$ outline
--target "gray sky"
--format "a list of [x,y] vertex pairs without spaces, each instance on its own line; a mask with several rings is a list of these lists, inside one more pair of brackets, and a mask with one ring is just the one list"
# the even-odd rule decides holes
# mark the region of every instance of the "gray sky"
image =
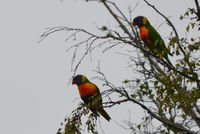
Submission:
[[[31,1],[25,0],[12,1],[0,0],[0,14],[1,18],[0,25],[0,59],[1,63],[0,70],[0,92],[0,104],[1,108],[0,113],[0,134],[9,134],[13,133],[20,134],[54,134],[60,126],[60,124],[66,116],[68,116],[81,100],[74,100],[79,97],[76,87],[67,84],[72,74],[70,65],[71,53],[66,53],[66,49],[71,45],[65,42],[66,32],[61,32],[51,35],[39,44],[37,44],[39,37],[45,30],[45,28],[53,26],[65,26],[83,28],[87,29],[92,32],[96,32],[96,23],[98,26],[109,25],[114,28],[117,26],[113,19],[101,4],[81,2],[80,0],[65,0],[62,2],[58,0],[35,0]],[[112,51],[104,55],[97,51],[92,63],[86,60],[77,72],[87,75],[89,79],[95,74],[91,70],[95,68],[99,59],[101,60],[102,69],[113,83],[118,84],[127,77],[132,78],[131,70],[127,69],[127,58],[116,54]],[[150,2],[154,2],[165,15],[169,16],[182,35],[184,35],[182,26],[179,19],[180,14],[184,13],[185,9],[194,5],[193,1],[185,0],[165,0],[155,1],[151,0]],[[110,109],[106,109],[113,120],[120,123],[129,118],[127,110],[131,112],[131,120],[137,122],[141,116],[137,114],[142,110],[134,105],[124,105],[114,107]],[[132,16],[146,15],[155,27],[165,21],[141,0],[137,8]],[[107,134],[116,133],[128,133],[128,131],[121,128],[114,122],[109,123],[101,118],[103,128]],[[128,5],[134,6],[137,1],[129,0],[124,0],[120,2],[116,0],[120,4],[123,11],[127,13]],[[167,37],[170,30],[167,25],[163,25],[159,30],[163,37]],[[101,89],[106,90],[97,80],[93,80]]]

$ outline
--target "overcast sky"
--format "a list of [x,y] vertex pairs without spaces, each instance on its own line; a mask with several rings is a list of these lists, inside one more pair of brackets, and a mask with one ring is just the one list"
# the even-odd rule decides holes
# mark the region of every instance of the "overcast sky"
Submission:
[[[16,1],[0,0],[0,33],[1,37],[0,42],[0,92],[0,134],[55,134],[64,118],[69,115],[72,110],[76,108],[77,104],[82,100],[78,99],[79,95],[76,86],[68,85],[69,80],[72,75],[70,61],[71,57],[71,53],[66,53],[66,50],[71,44],[65,42],[66,32],[61,32],[53,34],[38,44],[37,43],[41,34],[45,31],[47,27],[56,26],[67,26],[87,29],[92,32],[96,32],[96,25],[100,26],[109,25],[114,28],[117,26],[113,19],[106,10],[100,3],[89,3],[78,0],[64,0],[63,2],[59,0],[18,0]],[[90,80],[94,74],[93,70],[100,59],[101,61],[102,69],[113,83],[120,85],[121,81],[127,78],[132,78],[131,70],[127,69],[127,63],[128,59],[111,51],[102,55],[102,52],[97,52],[92,63],[87,60],[82,64],[78,72],[87,75]],[[134,105],[125,105],[110,108],[105,110],[111,115],[112,120],[110,124],[101,117],[102,127],[106,130],[106,134],[117,133],[127,133],[130,132],[121,128],[113,121],[120,123],[129,118],[129,111],[131,115],[131,120],[137,122],[141,116],[137,114],[142,110]],[[180,34],[184,35],[182,26],[179,17],[189,7],[195,6],[192,0],[152,0],[149,2],[154,2],[165,15],[169,16],[179,31]],[[155,27],[165,21],[141,0],[139,4],[132,16],[146,15]],[[124,12],[128,15],[128,6],[133,6],[139,1],[133,0],[116,0]],[[167,25],[163,25],[159,30],[163,37],[167,37],[170,30]],[[106,89],[97,80],[93,80],[102,90]]]

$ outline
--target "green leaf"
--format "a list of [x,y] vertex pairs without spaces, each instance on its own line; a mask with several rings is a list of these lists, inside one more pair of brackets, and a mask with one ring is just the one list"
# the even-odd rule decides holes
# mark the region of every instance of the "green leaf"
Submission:
[[137,125],[137,128],[140,129],[141,128],[141,124]]
[[181,15],[179,19],[182,20],[183,20],[184,17]]
[[189,16],[189,12],[187,12],[189,11],[185,12],[184,16]]
[[187,32],[189,32],[190,26],[189,24],[186,28]]
[[192,30],[195,26],[195,23],[191,23]]
[[128,80],[124,80],[123,83],[126,84],[130,81]]
[[157,81],[155,81],[154,84],[154,86],[157,86],[159,82]]

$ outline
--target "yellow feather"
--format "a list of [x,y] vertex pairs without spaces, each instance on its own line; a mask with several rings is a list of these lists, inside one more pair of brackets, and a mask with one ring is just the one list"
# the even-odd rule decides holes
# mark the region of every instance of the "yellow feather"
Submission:
[[143,17],[142,21],[144,25],[148,22],[148,19],[145,17]]

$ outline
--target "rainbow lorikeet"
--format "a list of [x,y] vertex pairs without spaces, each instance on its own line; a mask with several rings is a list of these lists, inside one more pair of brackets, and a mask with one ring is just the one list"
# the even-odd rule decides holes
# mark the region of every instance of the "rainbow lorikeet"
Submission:
[[135,18],[134,17],[132,25],[134,26],[138,26],[139,28],[140,37],[141,39],[145,44],[150,51],[155,54],[162,58],[163,57],[168,63],[172,65],[172,64],[168,57],[168,54],[172,56],[172,55],[169,50],[170,49],[167,49],[163,40],[159,34],[150,23],[146,17],[142,16],[139,16]]
[[89,81],[86,76],[82,75],[78,75],[74,77],[72,81],[72,84],[76,84],[78,87],[79,93],[81,97],[81,98],[88,108],[97,116],[99,116],[100,113],[105,119],[109,121],[111,119],[109,115],[107,113],[103,108],[102,104],[102,100],[99,89],[97,86]]

